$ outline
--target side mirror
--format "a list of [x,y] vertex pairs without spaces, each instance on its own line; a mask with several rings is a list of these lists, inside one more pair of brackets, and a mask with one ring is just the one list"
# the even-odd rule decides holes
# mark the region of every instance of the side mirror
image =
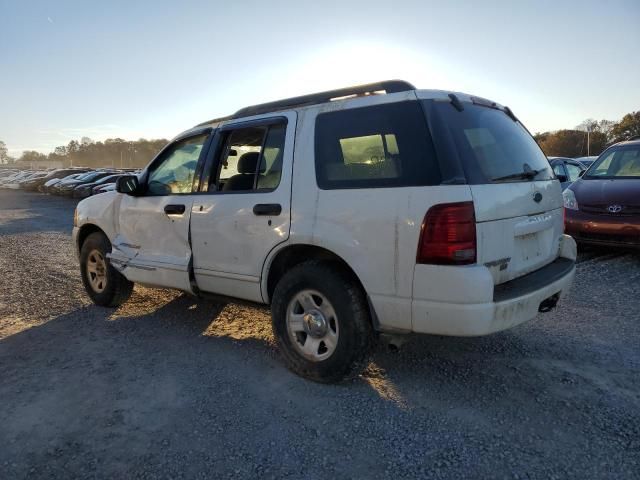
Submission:
[[568,179],[566,175],[561,174],[557,174],[556,176],[560,183],[563,183],[568,181]]
[[140,189],[140,184],[137,176],[133,175],[126,175],[119,177],[116,181],[116,192],[132,195],[139,193]]

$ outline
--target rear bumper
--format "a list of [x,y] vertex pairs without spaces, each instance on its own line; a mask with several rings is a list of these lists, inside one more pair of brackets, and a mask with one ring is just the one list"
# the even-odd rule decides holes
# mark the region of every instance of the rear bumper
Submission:
[[566,233],[574,237],[578,242],[599,245],[640,248],[640,218],[636,217],[607,215],[600,215],[588,214],[584,212],[566,209],[565,214],[565,229]]
[[[492,278],[489,272],[482,274],[483,266],[476,266],[468,269],[452,267],[440,269],[437,280],[440,285],[448,285],[449,290],[453,289],[458,299],[447,301],[415,298],[416,285],[420,286],[420,278],[414,278],[414,299],[412,303],[412,328],[414,332],[421,333],[458,336],[481,336],[507,329],[534,318],[541,308],[547,307],[566,295],[573,281],[575,273],[575,242],[566,235],[563,240],[562,254],[556,261],[532,273],[494,288]],[[420,272],[419,267],[431,267],[418,265],[416,269],[416,277],[426,274],[433,275],[428,271]],[[469,303],[460,302],[461,298],[470,299]]]

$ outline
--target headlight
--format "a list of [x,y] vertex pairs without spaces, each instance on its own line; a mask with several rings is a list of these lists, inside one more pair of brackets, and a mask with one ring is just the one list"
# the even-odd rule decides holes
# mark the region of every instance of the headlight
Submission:
[[575,195],[573,191],[569,189],[566,189],[563,193],[564,207],[571,210],[579,210],[578,203],[576,199]]
[[74,211],[74,216],[73,223],[74,227],[77,227],[78,225],[78,212],[77,207]]

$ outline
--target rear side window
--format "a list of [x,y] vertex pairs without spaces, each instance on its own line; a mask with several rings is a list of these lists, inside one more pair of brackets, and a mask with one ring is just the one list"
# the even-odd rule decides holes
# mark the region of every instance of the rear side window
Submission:
[[531,136],[522,125],[507,115],[504,111],[470,103],[464,103],[464,110],[458,111],[450,102],[433,102],[425,107],[433,113],[431,118],[438,123],[439,130],[445,134],[448,151],[454,151],[461,162],[467,182],[473,184],[551,180],[553,176],[548,160]]
[[319,114],[316,121],[315,152],[316,177],[319,188],[324,189],[373,188],[430,185],[438,185],[441,180],[434,150],[421,107],[418,102],[403,102]]

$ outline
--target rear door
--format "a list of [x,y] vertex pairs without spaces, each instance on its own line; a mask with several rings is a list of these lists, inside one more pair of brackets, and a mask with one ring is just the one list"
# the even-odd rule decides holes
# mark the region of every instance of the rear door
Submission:
[[268,116],[248,121],[244,119],[229,122],[219,128],[206,170],[203,191],[194,202],[191,219],[191,231],[194,273],[197,285],[203,291],[261,302],[260,279],[263,265],[270,251],[289,237],[290,221],[291,182],[296,112],[284,112],[273,116]]
[[142,181],[146,187],[145,193],[139,196],[121,195],[117,216],[117,234],[112,243],[113,249],[111,254],[112,264],[121,271],[129,280],[155,286],[191,291],[190,273],[191,249],[189,235],[189,227],[195,192],[198,187],[198,172],[204,158],[209,136],[208,130],[178,140],[165,148],[144,173]]
[[515,118],[493,104],[482,104],[464,101],[462,109],[456,108],[449,102],[433,102],[426,107],[431,109],[432,117],[444,127],[449,143],[446,151],[461,164],[474,201],[476,222],[478,263],[486,265],[490,270],[496,284],[508,281],[533,271],[555,260],[559,253],[559,246],[563,231],[563,204],[560,184],[554,176],[548,161],[532,137]]

